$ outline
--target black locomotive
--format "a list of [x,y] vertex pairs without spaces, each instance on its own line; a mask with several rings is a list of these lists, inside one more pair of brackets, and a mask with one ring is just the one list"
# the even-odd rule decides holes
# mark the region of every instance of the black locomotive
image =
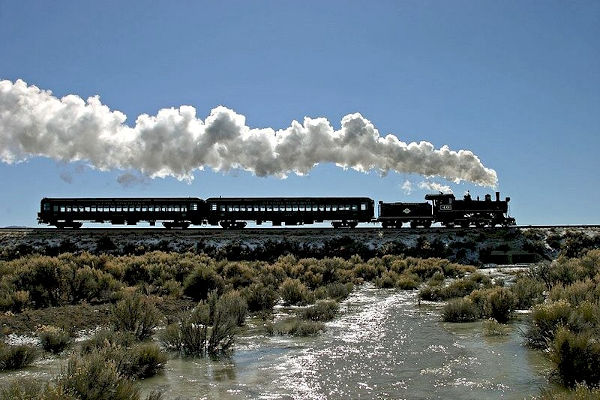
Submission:
[[145,221],[154,227],[158,220],[167,228],[186,228],[192,225],[219,225],[226,229],[240,229],[245,227],[248,221],[253,221],[258,225],[268,221],[274,226],[311,224],[328,221],[336,228],[353,228],[362,222],[381,223],[383,228],[399,228],[406,223],[412,228],[421,227],[430,227],[432,223],[438,222],[447,227],[458,225],[462,227],[504,226],[515,225],[515,219],[508,216],[508,197],[502,201],[496,191],[496,199],[492,202],[491,195],[486,195],[484,200],[472,199],[469,194],[459,201],[451,194],[428,194],[424,203],[387,203],[380,201],[378,217],[375,217],[374,201],[366,197],[280,197],[258,198],[209,198],[205,200],[196,198],[43,198],[37,222],[53,225],[59,228],[80,228],[84,222],[90,222],[132,225]]

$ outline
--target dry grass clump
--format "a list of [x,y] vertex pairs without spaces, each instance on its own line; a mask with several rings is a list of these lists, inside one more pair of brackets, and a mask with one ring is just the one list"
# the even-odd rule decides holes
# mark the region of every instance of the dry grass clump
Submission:
[[337,314],[339,310],[339,306],[337,302],[332,300],[320,300],[314,305],[306,308],[301,311],[301,315],[303,319],[308,320],[324,322],[334,319]]

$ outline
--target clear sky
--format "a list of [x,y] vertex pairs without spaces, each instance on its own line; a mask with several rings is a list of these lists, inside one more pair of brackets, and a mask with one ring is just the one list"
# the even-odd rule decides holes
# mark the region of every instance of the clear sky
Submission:
[[[600,223],[599,155],[600,143],[600,1],[411,1],[176,1],[131,2],[115,1],[0,1],[0,80],[22,80],[61,97],[72,93],[85,99],[98,94],[102,103],[127,115],[126,124],[133,127],[139,114],[155,115],[161,109],[191,104],[202,121],[220,104],[245,116],[248,127],[286,129],[294,119],[325,117],[337,131],[345,115],[357,112],[373,123],[382,136],[391,133],[404,142],[429,141],[438,149],[447,144],[452,150],[469,149],[498,174],[498,191],[511,197],[511,214],[522,224]],[[143,178],[134,170],[97,171],[84,161],[64,162],[42,157],[31,157],[21,163],[0,163],[0,225],[34,225],[41,197],[120,196],[368,196],[378,201],[421,201],[429,190],[418,187],[425,181],[449,186],[459,196],[467,190],[477,197],[495,189],[393,171],[382,177],[378,172],[363,173],[322,162],[306,176],[258,177],[247,171],[214,172],[209,169],[195,172],[191,183],[172,178]],[[139,177],[124,183],[117,180],[125,174]]]

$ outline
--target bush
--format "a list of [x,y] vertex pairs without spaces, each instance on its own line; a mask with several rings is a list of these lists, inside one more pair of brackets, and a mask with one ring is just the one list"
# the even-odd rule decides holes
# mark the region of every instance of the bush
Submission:
[[348,297],[351,292],[352,292],[353,288],[353,284],[350,282],[345,284],[338,282],[334,282],[326,286],[327,296],[332,299],[340,301]]
[[562,382],[567,386],[571,387],[578,383],[584,383],[593,387],[600,384],[600,342],[589,333],[574,333],[564,327],[560,327],[557,332],[552,343],[550,357],[556,363],[557,367],[556,371]]
[[25,345],[18,345],[16,346],[0,343],[0,371],[6,370],[21,369],[31,364],[37,357],[37,352],[34,347]]
[[539,302],[543,301],[543,293],[545,289],[544,283],[528,276],[519,276],[512,287],[510,288],[516,298],[515,309],[528,309]]
[[209,266],[205,265],[202,265],[195,268],[189,276],[185,280],[183,286],[185,295],[189,296],[198,301],[207,299],[209,294],[214,291],[222,292],[224,285],[223,278],[217,274],[215,270]]
[[243,296],[237,291],[229,291],[219,298],[217,306],[223,308],[235,321],[237,326],[243,326],[248,312],[248,306],[247,302]]
[[71,338],[63,329],[52,326],[42,326],[39,332],[39,337],[41,345],[44,350],[52,353],[57,354],[61,353],[64,349],[68,347],[71,342]]
[[92,354],[84,358],[75,357],[70,358],[66,369],[57,380],[56,389],[59,393],[64,393],[73,396],[73,398],[95,400],[135,400],[139,399],[139,392],[137,386],[118,371],[117,367],[114,361],[107,360],[100,354]]
[[190,313],[181,317],[178,323],[168,325],[160,336],[160,340],[166,348],[177,351],[185,355],[200,356],[209,355],[213,356],[227,353],[232,347],[240,318],[240,302],[241,298],[237,292],[231,292],[230,296],[224,295],[213,303],[201,303]]
[[572,310],[570,304],[563,300],[537,305],[532,310],[530,321],[527,331],[525,332],[525,336],[529,345],[535,348],[545,348],[552,341],[559,326],[563,326],[567,325],[571,315]]
[[160,315],[153,302],[150,298],[143,296],[138,293],[129,294],[128,292],[112,309],[111,319],[114,329],[123,331],[132,332],[138,340],[144,340],[150,337],[154,329],[157,325],[159,321]]
[[496,287],[498,288],[491,289],[489,294],[490,312],[489,316],[501,323],[506,323],[511,317],[516,301],[515,295],[508,289],[501,287]]
[[81,355],[86,358],[92,356],[99,356],[104,358],[107,363],[113,363],[119,374],[130,379],[138,379],[153,376],[164,368],[167,358],[166,354],[154,343],[138,343],[132,333],[128,332],[101,331],[96,333],[93,337],[82,344],[81,351]]
[[321,322],[301,319],[296,317],[291,318],[276,322],[272,328],[273,332],[280,335],[305,336],[313,336],[324,330],[326,326]]
[[291,279],[289,278],[284,281],[280,287],[279,292],[283,301],[287,305],[293,305],[304,304],[306,301],[308,293],[306,286],[302,284],[300,280],[296,279]]
[[443,309],[442,314],[443,321],[448,322],[471,322],[477,320],[479,316],[479,312],[477,308],[470,299],[461,298],[459,299],[451,300],[445,305]]
[[415,274],[406,272],[401,274],[398,278],[396,282],[396,287],[403,290],[413,290],[419,287],[420,283],[420,278]]
[[483,331],[485,336],[493,337],[494,336],[505,336],[509,334],[508,326],[502,324],[498,322],[494,319],[488,319],[483,322]]
[[246,298],[249,310],[254,312],[259,311],[271,311],[279,298],[278,292],[271,286],[266,286],[261,283],[254,283],[243,291]]
[[119,360],[118,371],[129,379],[139,379],[153,376],[163,369],[167,360],[167,355],[154,343],[142,343],[134,346],[123,353],[124,357]]
[[168,325],[160,337],[161,343],[168,349],[177,351],[185,355],[196,356],[204,356],[207,351],[207,343],[210,314],[210,310],[208,304],[199,304],[191,313],[183,316],[178,323]]
[[340,309],[336,301],[330,300],[321,300],[314,305],[304,309],[301,313],[302,317],[303,318],[308,320],[325,322],[334,319]]

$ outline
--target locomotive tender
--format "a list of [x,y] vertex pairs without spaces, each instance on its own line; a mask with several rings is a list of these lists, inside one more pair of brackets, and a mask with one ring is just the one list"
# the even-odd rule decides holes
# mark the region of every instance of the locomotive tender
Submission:
[[268,221],[274,226],[311,224],[328,221],[336,228],[353,228],[362,222],[381,223],[383,228],[399,228],[408,223],[411,228],[428,227],[437,222],[446,227],[458,225],[462,227],[507,226],[516,224],[514,218],[508,216],[508,203],[510,199],[501,200],[497,191],[494,202],[488,194],[484,200],[473,200],[469,194],[457,200],[453,194],[428,194],[424,203],[386,203],[380,200],[378,217],[375,217],[374,201],[366,197],[316,197],[210,198],[205,200],[191,197],[183,198],[45,198],[41,200],[38,222],[62,228],[80,228],[84,222],[109,223],[117,225],[135,225],[143,220],[153,226],[160,220],[166,228],[186,228],[192,225],[219,225],[226,229],[240,229],[245,227],[248,221],[253,221],[258,225]]

